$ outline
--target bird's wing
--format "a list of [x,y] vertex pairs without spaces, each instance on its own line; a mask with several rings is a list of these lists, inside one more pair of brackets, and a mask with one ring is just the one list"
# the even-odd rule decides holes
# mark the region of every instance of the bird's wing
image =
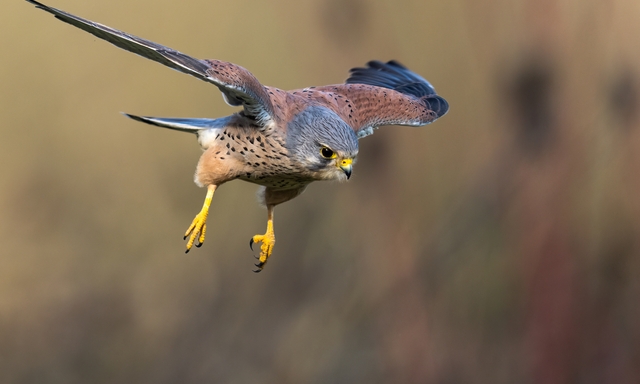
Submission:
[[351,75],[344,84],[313,88],[302,90],[314,94],[311,98],[320,98],[354,128],[359,137],[364,137],[373,133],[375,128],[385,125],[399,125],[420,126],[428,124],[447,113],[449,107],[447,101],[436,93],[431,84],[426,80],[395,61],[384,63],[377,61],[370,61],[365,68],[357,68],[351,69]]
[[126,113],[122,113],[126,116],[134,120],[156,126],[184,132],[197,133],[202,130],[225,128],[237,115],[233,115],[222,118],[213,119],[205,118],[172,118],[162,117],[140,116]]
[[216,85],[220,90],[228,104],[235,106],[243,105],[246,115],[255,119],[261,126],[273,119],[273,107],[264,86],[247,70],[231,63],[215,60],[202,60],[194,58],[164,46],[88,20],[72,15],[68,13],[45,5],[33,0],[25,0],[46,11],[63,21],[86,31],[121,48],[165,65],[171,68],[191,75]]

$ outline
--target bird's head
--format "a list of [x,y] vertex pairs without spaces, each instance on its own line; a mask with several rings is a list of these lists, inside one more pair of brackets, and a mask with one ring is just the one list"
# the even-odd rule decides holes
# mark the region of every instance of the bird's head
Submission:
[[334,112],[327,108],[318,106],[313,106],[307,108],[293,118],[287,127],[287,147],[293,159],[308,170],[314,173],[314,176],[322,179],[345,180],[351,176],[352,167],[358,152],[358,139],[353,129]]

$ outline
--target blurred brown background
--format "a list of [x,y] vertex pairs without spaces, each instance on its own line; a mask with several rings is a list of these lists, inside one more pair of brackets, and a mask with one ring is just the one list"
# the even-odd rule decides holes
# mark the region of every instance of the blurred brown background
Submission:
[[160,116],[216,117],[232,113],[214,87],[116,48],[19,0],[5,1],[0,14],[0,117],[0,382],[9,383],[637,383],[640,379],[640,132],[638,128],[640,8],[637,0],[581,1],[557,0],[430,1],[336,0],[284,1],[50,0],[47,4],[192,54],[235,62],[251,70],[263,83],[286,89],[343,82],[349,69],[372,59],[397,59],[429,80],[452,105],[448,116],[425,128],[387,127],[361,142],[360,159],[349,184],[315,183],[300,197],[276,209],[276,253],[263,273],[255,275],[248,238],[264,231],[266,213],[256,203],[254,184],[228,183],[215,194],[205,246],[185,256],[182,234],[200,208],[205,192],[191,181],[200,150],[193,136],[146,126],[124,118],[118,111]]

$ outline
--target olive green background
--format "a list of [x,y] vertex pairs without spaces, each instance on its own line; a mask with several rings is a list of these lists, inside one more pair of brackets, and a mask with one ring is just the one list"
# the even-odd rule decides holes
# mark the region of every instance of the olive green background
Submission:
[[430,81],[452,107],[442,120],[424,128],[384,127],[361,142],[360,155],[349,183],[314,183],[303,195],[277,208],[275,226],[278,243],[265,271],[255,275],[248,238],[265,230],[266,212],[256,204],[255,185],[235,181],[220,188],[213,199],[205,245],[184,256],[183,234],[206,194],[191,182],[200,151],[194,136],[143,125],[123,117],[118,111],[157,116],[217,117],[232,113],[215,87],[116,48],[19,0],[3,1],[0,16],[0,377],[2,383],[635,383],[640,379],[640,140],[639,124],[640,10],[637,1],[501,0],[488,1],[360,0],[246,1],[50,0],[49,5],[200,57],[232,61],[252,71],[264,84],[289,89],[343,82],[350,68],[374,59],[397,59]]

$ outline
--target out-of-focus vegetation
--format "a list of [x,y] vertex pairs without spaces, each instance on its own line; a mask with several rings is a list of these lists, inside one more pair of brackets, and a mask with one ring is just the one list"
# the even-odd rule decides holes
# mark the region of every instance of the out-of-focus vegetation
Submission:
[[161,116],[221,116],[232,112],[212,86],[125,52],[62,22],[20,0],[4,1],[0,15],[0,117],[0,383],[359,383],[637,383],[640,378],[640,136],[639,126],[640,10],[636,1],[500,0],[489,1],[359,0],[268,1],[109,1],[49,0],[50,5],[200,57],[233,61],[251,70],[263,83],[286,89],[343,82],[349,69],[372,59],[397,59],[431,81],[452,106],[448,116],[425,128],[387,127],[361,142],[361,156],[349,184],[314,183],[302,196],[276,209],[277,248],[265,271],[255,276],[248,239],[264,230],[266,214],[255,202],[255,186],[237,181],[222,187],[214,198],[205,246],[185,256],[182,236],[206,194],[191,182],[200,151],[193,136],[142,125],[121,116],[118,111]]

